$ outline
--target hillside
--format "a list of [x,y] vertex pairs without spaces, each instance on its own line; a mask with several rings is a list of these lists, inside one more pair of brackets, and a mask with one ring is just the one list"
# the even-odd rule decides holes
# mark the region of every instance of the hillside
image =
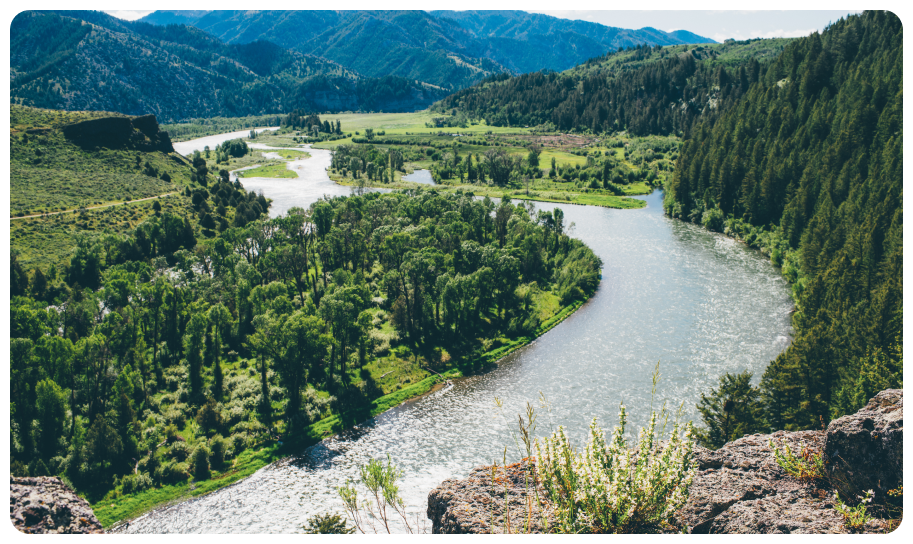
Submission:
[[679,36],[654,29],[629,30],[517,11],[237,11],[219,10],[203,14],[184,12],[155,12],[140,20],[158,25],[181,21],[206,31],[228,43],[246,43],[258,40],[267,40],[290,49],[327,58],[368,76],[394,75],[422,81],[451,90],[466,87],[489,75],[507,70],[516,73],[545,69],[560,70],[569,68],[591,57],[636,44],[663,45],[689,43],[686,39],[713,42],[687,32]]
[[423,107],[444,94],[438,89],[393,76],[371,79],[323,58],[297,53],[263,41],[229,46],[196,28],[180,26],[159,27],[140,23],[128,23],[98,12],[22,12],[11,24],[11,102],[23,105],[72,110],[105,110],[134,115],[152,113],[165,122],[201,116],[236,116],[269,114],[300,108],[320,110],[412,110]]
[[[128,255],[133,251],[156,253],[172,246],[192,248],[198,237],[208,237],[234,223],[247,223],[249,195],[239,188],[217,181],[219,170],[192,161],[174,153],[167,133],[161,131],[154,116],[131,117],[109,112],[72,112],[38,109],[12,105],[10,109],[10,156],[11,250],[19,255],[14,264],[28,270],[42,268],[52,288],[57,275],[50,270],[63,269],[72,255],[104,240],[106,246],[121,244],[120,236],[132,232],[142,224],[153,241],[149,248],[124,247],[119,250]],[[27,288],[27,281],[17,282],[13,277],[13,295],[20,294]],[[258,203],[263,213],[268,202]],[[261,214],[250,212],[251,219]]]
[[839,21],[820,33],[792,42],[733,108],[695,128],[691,140],[684,144],[666,197],[668,214],[725,231],[766,252],[792,281],[797,310],[793,320],[797,332],[791,346],[769,367],[761,382],[759,408],[773,428],[804,429],[857,409],[879,388],[898,386],[902,380],[902,298],[903,254],[902,183],[903,31],[900,19],[889,12],[873,11]]
[[562,73],[540,72],[511,77],[503,74],[489,78],[470,88],[459,91],[432,106],[433,111],[454,113],[461,112],[471,119],[485,119],[488,124],[498,126],[538,126],[544,130],[604,132],[627,130],[637,135],[660,134],[687,134],[695,120],[714,116],[734,104],[749,85],[762,75],[766,65],[781,52],[789,40],[777,39],[690,46],[637,46],[596,57]]

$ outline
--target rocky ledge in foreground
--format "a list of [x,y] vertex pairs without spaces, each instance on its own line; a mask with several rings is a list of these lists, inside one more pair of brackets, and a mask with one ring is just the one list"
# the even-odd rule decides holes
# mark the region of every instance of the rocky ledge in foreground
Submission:
[[[832,421],[826,431],[777,432],[769,435],[750,435],[729,443],[715,451],[699,447],[694,450],[698,470],[687,502],[675,521],[693,533],[714,533],[718,534],[847,533],[842,517],[835,509],[834,488],[845,498],[872,489],[877,501],[886,491],[902,486],[903,390],[887,390],[877,394],[860,412]],[[536,501],[528,496],[523,464],[496,469],[493,487],[491,467],[480,467],[473,470],[467,479],[447,479],[429,494],[427,513],[434,533],[502,533],[509,514],[512,532],[526,532],[528,506]],[[787,444],[797,456],[805,447],[822,452],[827,458],[828,480],[805,484],[789,476],[779,466],[769,445],[771,441],[780,448]],[[876,519],[864,526],[863,532],[884,532],[891,529],[884,520]],[[543,532],[542,514],[535,504],[529,532]],[[549,512],[548,504],[542,504],[542,511]]]
[[104,533],[103,529],[87,501],[79,497],[57,477],[10,477],[10,517],[15,528],[24,533],[39,533],[62,534],[87,533],[95,534]]

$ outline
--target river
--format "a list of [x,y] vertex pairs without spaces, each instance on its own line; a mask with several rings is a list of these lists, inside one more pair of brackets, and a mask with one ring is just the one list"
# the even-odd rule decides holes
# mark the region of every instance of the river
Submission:
[[[767,364],[788,346],[791,332],[789,312],[793,309],[786,282],[766,258],[731,239],[663,215],[661,192],[644,197],[648,207],[634,211],[569,205],[540,204],[544,209],[563,208],[566,224],[575,223],[571,234],[587,243],[604,261],[603,279],[596,294],[573,315],[532,344],[511,354],[490,372],[455,381],[454,386],[414,400],[310,448],[264,468],[248,478],[220,491],[151,513],[132,522],[125,532],[178,533],[296,533],[314,513],[343,511],[334,488],[357,476],[357,467],[372,458],[391,457],[406,473],[399,487],[411,512],[423,518],[428,492],[446,478],[466,476],[472,467],[501,459],[506,446],[508,462],[520,457],[509,432],[527,401],[536,401],[541,391],[552,404],[551,414],[540,413],[538,435],[564,424],[572,441],[582,444],[591,418],[596,416],[607,430],[617,423],[619,401],[627,404],[632,434],[647,421],[649,414],[652,369],[659,360],[661,376],[654,404],[683,405],[685,418],[700,422],[695,405],[701,393],[716,385],[722,372],[753,371],[756,384]],[[307,206],[316,198],[311,190],[258,186],[280,206]],[[319,158],[312,163],[314,180],[324,171]],[[495,397],[502,399],[503,412],[495,408]]]

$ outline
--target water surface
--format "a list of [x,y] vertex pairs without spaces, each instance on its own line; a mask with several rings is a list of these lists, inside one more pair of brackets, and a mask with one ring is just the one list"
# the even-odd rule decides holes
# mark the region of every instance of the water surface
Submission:
[[[616,423],[619,402],[626,402],[632,431],[645,423],[649,414],[651,373],[658,360],[662,375],[655,404],[683,405],[685,417],[700,421],[695,406],[700,394],[716,384],[722,372],[753,371],[756,383],[767,364],[787,346],[791,334],[789,315],[792,306],[785,281],[774,267],[758,253],[724,236],[663,216],[661,192],[646,195],[647,207],[639,210],[617,210],[585,206],[542,204],[545,209],[562,208],[573,235],[588,244],[604,261],[603,279],[595,296],[568,319],[530,345],[510,355],[494,371],[456,381],[453,387],[427,395],[261,470],[245,480],[215,493],[151,513],[131,523],[127,532],[296,533],[314,513],[344,511],[334,489],[357,474],[357,467],[372,458],[390,457],[406,472],[400,488],[411,511],[424,517],[428,492],[446,478],[466,476],[472,467],[502,459],[506,445],[508,462],[519,455],[509,432],[527,401],[536,401],[541,390],[553,405],[551,414],[540,414],[540,434],[564,424],[572,440],[582,444],[590,419],[596,415],[607,429]],[[322,190],[331,190],[314,174],[314,179],[255,182],[274,203],[273,215],[292,206],[308,207]],[[328,164],[329,152],[311,150],[315,164]],[[503,400],[503,412],[495,409],[495,397]],[[255,179],[243,179],[246,187]]]
[[401,177],[403,180],[408,181],[431,185],[436,185],[433,179],[429,170],[423,169],[419,169],[421,170],[416,170],[411,174],[406,175]]

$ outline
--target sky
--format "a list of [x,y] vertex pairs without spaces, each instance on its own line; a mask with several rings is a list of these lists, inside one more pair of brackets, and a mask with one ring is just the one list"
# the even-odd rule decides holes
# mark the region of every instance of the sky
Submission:
[[[827,24],[858,10],[713,10],[546,10],[528,9],[528,11],[546,14],[561,18],[583,20],[621,28],[637,29],[649,26],[666,31],[684,29],[719,42],[729,38],[740,40],[751,38],[794,37],[805,36],[817,30],[821,31]],[[132,21],[147,14],[152,10],[104,10],[109,14]]]

